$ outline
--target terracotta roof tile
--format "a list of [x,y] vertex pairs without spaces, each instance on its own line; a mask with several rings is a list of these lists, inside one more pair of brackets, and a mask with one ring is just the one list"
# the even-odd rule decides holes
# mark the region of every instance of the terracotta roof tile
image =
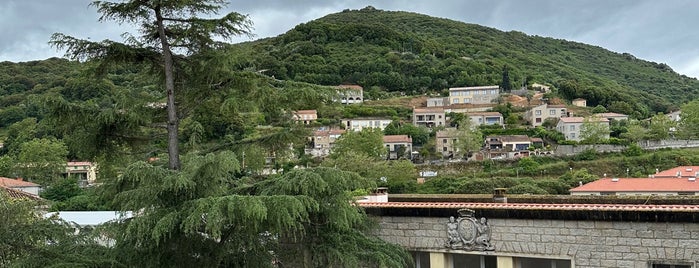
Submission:
[[571,189],[570,192],[699,192],[699,182],[690,180],[685,178],[603,178],[596,181],[591,182],[581,186]]
[[660,211],[683,212],[699,212],[699,205],[642,205],[620,204],[543,204],[521,203],[475,203],[453,202],[366,202],[357,204],[361,207],[368,208],[452,208],[457,209],[461,208],[478,209],[526,210],[543,210],[586,211]]
[[0,186],[4,186],[12,188],[19,187],[40,187],[41,185],[19,179],[13,179],[4,177],[0,177]]
[[21,199],[19,198],[24,198],[32,200],[43,200],[42,198],[36,195],[25,192],[20,190],[14,189],[1,185],[0,186],[0,191],[2,191],[6,193],[9,197],[14,198]]
[[413,109],[413,113],[444,113],[444,108],[438,107],[430,107],[428,108],[415,108]]
[[[584,117],[564,117],[560,118],[560,121],[564,123],[582,123],[586,120],[585,119]],[[609,122],[610,121],[606,118],[596,117],[590,117],[590,121],[607,122]]]
[[412,143],[412,139],[407,135],[385,135],[383,138],[383,142],[386,143]]
[[674,168],[662,171],[659,172],[653,175],[656,178],[677,178],[677,176],[679,172],[680,177],[685,178],[692,177],[696,177],[699,172],[699,166],[679,166]]

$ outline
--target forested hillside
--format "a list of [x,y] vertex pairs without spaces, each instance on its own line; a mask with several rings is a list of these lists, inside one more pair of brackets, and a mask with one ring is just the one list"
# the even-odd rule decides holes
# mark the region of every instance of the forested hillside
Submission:
[[389,91],[401,91],[411,94],[442,90],[449,87],[500,84],[505,66],[514,87],[518,88],[526,79],[526,83],[543,83],[555,86],[563,97],[570,99],[579,97],[586,98],[590,106],[603,105],[613,111],[646,117],[656,112],[665,112],[676,109],[681,104],[699,96],[699,81],[676,73],[666,64],[644,61],[626,53],[615,53],[599,47],[564,40],[527,35],[520,32],[504,32],[496,29],[413,13],[376,10],[368,7],[361,10],[347,10],[299,25],[281,36],[236,46],[232,49],[247,49],[240,46],[251,46],[254,50],[251,66],[273,77],[327,85],[346,83],[358,84],[368,88],[377,86]]

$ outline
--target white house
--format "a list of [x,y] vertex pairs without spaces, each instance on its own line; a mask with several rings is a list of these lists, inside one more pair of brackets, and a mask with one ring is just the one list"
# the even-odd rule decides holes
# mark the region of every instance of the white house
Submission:
[[[559,121],[556,127],[558,131],[564,134],[566,140],[581,141],[581,129],[585,122],[586,118],[582,117],[562,117]],[[599,117],[590,117],[586,119],[590,122],[596,122],[600,124],[609,129],[609,120],[605,118]],[[609,139],[609,133],[607,130],[607,134],[602,138]]]
[[450,104],[461,104],[465,103],[476,104],[489,104],[498,98],[499,94],[499,86],[496,85],[494,86],[463,87],[449,88],[449,100]]

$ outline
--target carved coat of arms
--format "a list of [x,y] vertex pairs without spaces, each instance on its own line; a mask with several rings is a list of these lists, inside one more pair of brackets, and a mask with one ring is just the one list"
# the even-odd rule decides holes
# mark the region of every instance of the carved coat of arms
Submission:
[[469,209],[458,209],[459,217],[457,218],[451,216],[447,225],[447,234],[448,238],[445,244],[446,247],[454,249],[490,251],[494,250],[494,246],[490,243],[491,235],[490,227],[488,224],[487,219],[483,217],[479,219],[474,218],[474,211]]

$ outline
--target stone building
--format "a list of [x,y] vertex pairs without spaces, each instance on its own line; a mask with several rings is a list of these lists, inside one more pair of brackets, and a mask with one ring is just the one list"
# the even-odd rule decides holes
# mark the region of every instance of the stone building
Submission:
[[371,202],[359,204],[378,222],[379,228],[375,234],[383,240],[403,246],[412,253],[417,267],[443,268],[462,267],[491,268],[596,268],[600,267],[661,268],[694,268],[699,257],[699,204],[698,199],[686,200],[662,200],[650,201],[646,198],[631,199],[627,198],[621,203],[620,199],[571,199],[549,200],[532,198],[521,200],[506,199],[510,203],[496,203],[492,201],[472,200],[462,197],[445,200],[432,196],[422,201],[408,200],[396,201],[393,195],[389,195],[388,202]]
[[453,105],[456,104],[489,104],[495,101],[499,96],[500,91],[499,86],[495,85],[495,86],[463,87],[449,88],[449,103]]

